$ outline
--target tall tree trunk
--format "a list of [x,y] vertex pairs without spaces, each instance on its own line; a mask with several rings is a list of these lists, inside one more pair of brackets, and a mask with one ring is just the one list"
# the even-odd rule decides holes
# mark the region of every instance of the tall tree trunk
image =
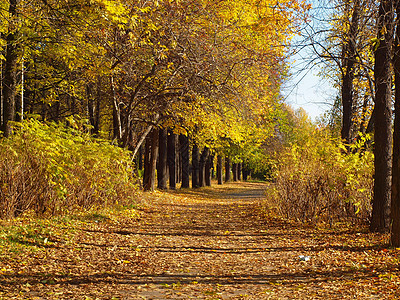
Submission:
[[[146,149],[149,153],[145,155],[147,156],[147,160],[145,166],[145,175],[146,173],[144,184],[144,191],[154,191],[155,187],[156,171],[157,158],[158,152],[158,138],[159,136],[157,128],[153,128],[150,138],[148,141],[149,143],[150,149]],[[147,165],[147,169],[146,171],[146,167]]]
[[176,166],[177,168],[176,159],[176,153],[177,135],[171,130],[169,130],[168,137],[168,148],[167,146],[168,152],[168,160],[169,180],[169,185],[170,189],[175,190],[176,188]]
[[189,147],[189,137],[182,134],[180,134],[179,139],[180,144],[180,148],[182,171],[181,169],[182,175],[182,181],[181,188],[189,188],[190,180],[190,168]]
[[217,157],[217,181],[218,185],[222,185],[223,183],[223,178],[222,161],[222,157],[223,156],[219,155]]
[[144,170],[143,179],[143,187],[144,189],[150,184],[148,184],[150,181],[150,173],[151,165],[150,167],[151,155],[151,137],[150,135],[146,137],[144,149],[144,153],[143,166]]
[[168,134],[167,133],[167,129],[163,128],[159,130],[159,150],[157,174],[158,184],[158,188],[163,190],[167,189],[167,138]]
[[94,84],[89,82],[86,86],[87,96],[87,108],[89,121],[91,126],[92,126],[91,133],[92,134],[98,136],[99,132],[100,115],[101,89],[101,83],[99,78],[98,78],[96,86],[96,93],[94,93]]
[[94,117],[94,125],[93,123],[94,128],[93,129],[93,133],[97,136],[99,135],[100,127],[100,117],[101,99],[102,94],[101,85],[101,78],[99,77],[97,81],[97,86],[96,101]]
[[213,164],[214,156],[210,154],[209,153],[207,160],[206,159],[205,170],[205,185],[207,186],[211,186],[211,179],[212,175],[211,171]]
[[225,182],[229,182],[231,178],[231,172],[230,159],[229,157],[225,157]]
[[356,43],[358,31],[359,15],[360,5],[360,0],[355,0],[353,6],[353,11],[348,34],[346,35],[347,39],[343,47],[343,63],[342,94],[342,102],[343,114],[341,136],[345,143],[349,144],[352,142],[353,122],[353,93],[354,71],[354,66],[356,62]]
[[247,181],[249,173],[248,167],[245,163],[242,168],[243,181]]
[[241,181],[242,169],[242,163],[238,163],[238,168],[237,172],[238,176],[238,181]]
[[[4,101],[3,92],[3,60],[0,59],[0,129],[2,128],[3,124],[3,110],[4,104],[3,99]],[[3,56],[6,54],[2,51],[1,54],[5,54]]]
[[400,43],[400,3],[397,3],[396,12],[397,17],[396,22],[396,38],[394,48],[394,59],[393,59],[395,79],[395,115],[394,124],[393,147],[393,156],[392,179],[391,209],[391,221],[392,225],[391,232],[391,244],[395,247],[400,247]]
[[94,85],[91,83],[87,83],[86,86],[86,90],[87,106],[87,110],[89,122],[92,127],[91,130],[91,134],[93,134],[94,129],[93,131],[95,120],[95,107],[94,102],[92,89],[93,89],[92,85]]
[[[9,122],[15,120],[16,87],[18,47],[17,44],[17,34],[13,30],[11,24],[9,27],[10,32],[6,36],[5,40],[7,45],[5,52],[4,70],[3,85],[3,122],[1,128],[5,137],[9,137],[12,131]],[[14,22],[12,18],[15,18],[17,14],[16,10],[17,6],[17,0],[9,0],[9,8],[10,22]]]
[[113,74],[110,79],[112,97],[113,117],[113,140],[117,139],[119,143],[121,141],[122,137],[122,130],[121,115],[119,106],[117,96],[115,89],[114,79]]
[[232,166],[233,181],[235,182],[238,181],[238,165],[237,163],[233,163]]
[[198,146],[195,141],[193,144],[192,153],[192,188],[197,188],[200,186],[199,183],[199,150]]
[[138,168],[139,170],[143,170],[143,146],[142,144],[139,148],[138,153]]
[[374,152],[374,160],[375,170],[372,209],[372,214],[370,226],[370,231],[377,231],[381,232],[389,229],[390,215],[391,183],[392,142],[391,121],[392,112],[391,101],[391,83],[392,79],[391,66],[391,50],[393,35],[393,22],[394,16],[392,0],[381,0],[378,15],[378,38],[379,44],[375,52],[375,65],[374,69],[376,89],[375,104],[375,132],[374,137],[375,141]]
[[199,169],[199,186],[202,187],[206,186],[206,163],[208,159],[209,155],[209,151],[208,147],[204,147],[200,158]]

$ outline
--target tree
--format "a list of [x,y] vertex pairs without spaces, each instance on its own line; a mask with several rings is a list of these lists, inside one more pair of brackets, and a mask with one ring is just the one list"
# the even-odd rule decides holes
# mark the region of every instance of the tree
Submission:
[[9,3],[8,17],[9,21],[8,27],[8,31],[5,38],[6,45],[4,67],[4,71],[2,86],[3,103],[2,107],[3,111],[2,110],[3,121],[1,125],[1,129],[5,138],[11,135],[11,129],[10,122],[15,120],[15,115],[17,75],[18,44],[18,33],[16,30],[16,24],[15,24],[17,16],[17,8],[18,0],[10,0]]
[[230,159],[229,157],[225,157],[225,182],[229,182],[231,178],[231,166]]
[[199,186],[202,187],[206,186],[206,174],[207,162],[209,158],[210,154],[210,151],[208,147],[204,147],[204,148],[201,154],[199,164]]
[[157,174],[158,184],[158,188],[163,190],[167,189],[167,160],[168,154],[167,156],[168,151],[167,144],[167,140],[168,135],[167,130],[168,129],[163,128],[159,129],[159,148],[158,163]]
[[199,149],[196,143],[197,142],[194,142],[192,148],[192,188],[196,188],[200,187],[199,178],[199,159],[200,154],[199,153]]
[[372,114],[375,90],[374,89],[373,66],[374,62],[371,44],[371,40],[376,39],[375,33],[377,8],[376,1],[366,0],[351,1],[347,0],[337,0],[321,3],[315,10],[315,15],[310,17],[314,22],[306,22],[303,38],[299,43],[298,47],[310,47],[314,54],[305,58],[309,66],[322,65],[320,73],[322,77],[330,81],[334,86],[338,88],[339,94],[329,113],[330,122],[336,135],[337,131],[348,146],[354,143],[359,132],[371,132],[373,123]]
[[393,60],[395,92],[395,112],[393,140],[393,151],[392,174],[391,215],[391,244],[395,247],[400,247],[400,87],[400,22],[400,2],[397,0],[396,9],[396,29]]
[[217,179],[218,185],[222,185],[223,183],[223,170],[222,159],[223,159],[221,155],[218,155],[217,158]]
[[208,157],[205,164],[205,186],[211,186],[212,172],[211,172],[213,167],[214,155],[210,153],[208,156]]
[[167,147],[168,151],[167,156],[169,175],[169,188],[173,190],[177,189],[176,188],[177,174],[176,169],[177,171],[176,156],[176,152],[177,136],[172,130],[168,130]]
[[354,67],[357,62],[357,53],[356,47],[359,24],[359,16],[361,8],[360,5],[360,0],[355,0],[352,9],[353,10],[347,38],[343,46],[343,73],[341,93],[342,93],[342,103],[343,111],[341,137],[346,143],[350,145],[352,141],[353,127],[353,116],[354,118],[353,107],[354,103],[353,96],[354,91],[353,91],[355,71]]
[[181,188],[189,188],[190,176],[190,168],[189,147],[189,139],[187,135],[181,134],[179,136],[179,142],[180,146],[179,148],[181,156],[182,174],[182,181]]
[[238,181],[238,163],[232,163],[232,168],[233,180],[234,182]]
[[370,231],[385,231],[389,229],[390,215],[391,177],[392,149],[392,116],[391,93],[392,82],[391,61],[391,55],[393,40],[394,16],[394,0],[382,0],[380,2],[377,25],[377,43],[375,53],[375,70],[374,68],[376,90],[375,99],[375,132],[374,137],[375,141],[374,150],[374,155],[375,175],[372,206],[372,214],[370,226]]
[[154,191],[155,187],[156,173],[156,167],[158,151],[158,144],[159,134],[157,129],[153,127],[150,137],[146,140],[145,159],[144,169],[144,174],[143,191]]

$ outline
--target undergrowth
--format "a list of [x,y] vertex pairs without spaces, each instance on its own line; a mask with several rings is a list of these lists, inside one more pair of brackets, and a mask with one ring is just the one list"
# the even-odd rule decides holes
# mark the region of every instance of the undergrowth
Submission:
[[112,145],[107,141],[99,139],[94,139],[82,129],[82,124],[70,117],[69,125],[50,123],[43,123],[33,119],[28,120],[21,123],[15,123],[14,134],[9,138],[0,140],[0,154],[2,158],[0,162],[0,218],[14,217],[28,211],[33,211],[38,215],[52,215],[63,214],[82,209],[87,209],[94,206],[104,206],[121,201],[132,204],[135,200],[136,188],[132,177],[133,168],[128,151]]
[[358,143],[349,150],[338,140],[330,137],[326,132],[316,130],[304,138],[289,145],[276,156],[278,168],[276,175],[276,183],[272,185],[268,194],[270,203],[274,203],[274,207],[280,215],[286,218],[306,222],[328,222],[344,220],[355,222],[366,222],[369,218],[373,184],[373,154],[368,151],[363,151],[363,146],[368,137],[361,138]]

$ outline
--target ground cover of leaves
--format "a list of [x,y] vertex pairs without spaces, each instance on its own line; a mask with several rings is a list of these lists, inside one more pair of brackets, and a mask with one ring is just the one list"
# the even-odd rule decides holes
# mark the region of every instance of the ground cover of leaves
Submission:
[[[108,212],[84,213],[70,217],[61,217],[48,220],[24,217],[0,222],[0,299],[396,299],[400,298],[399,250],[387,246],[388,235],[368,233],[365,229],[342,225],[331,228],[319,228],[286,221],[270,215],[261,204],[264,197],[265,183],[232,183],[223,186],[165,193],[158,192],[145,195],[147,199],[138,209],[128,208]],[[305,261],[298,258],[302,255],[309,256],[311,260]]]

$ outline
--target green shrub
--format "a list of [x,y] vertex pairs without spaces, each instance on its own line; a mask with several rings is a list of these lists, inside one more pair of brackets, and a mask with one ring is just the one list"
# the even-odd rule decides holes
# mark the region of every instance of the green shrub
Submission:
[[331,138],[323,131],[315,130],[312,134],[298,143],[294,143],[277,156],[279,168],[276,175],[276,184],[271,186],[272,203],[278,203],[276,207],[283,217],[306,221],[312,221],[329,220],[349,218],[353,220],[367,220],[371,209],[370,204],[373,185],[373,156],[371,152],[366,151],[361,154],[358,150],[362,148],[362,144],[366,141],[365,137],[348,153],[343,145],[337,140]]
[[70,117],[69,126],[53,123],[43,123],[33,119],[28,120],[21,123],[15,123],[15,134],[9,138],[0,140],[0,154],[2,158],[0,165],[0,217],[11,217],[22,213],[28,210],[33,210],[38,214],[57,214],[80,208],[89,208],[95,205],[102,206],[123,200],[132,201],[136,191],[132,175],[132,166],[128,151],[111,145],[107,141],[93,138],[83,130],[79,129],[78,122]]

